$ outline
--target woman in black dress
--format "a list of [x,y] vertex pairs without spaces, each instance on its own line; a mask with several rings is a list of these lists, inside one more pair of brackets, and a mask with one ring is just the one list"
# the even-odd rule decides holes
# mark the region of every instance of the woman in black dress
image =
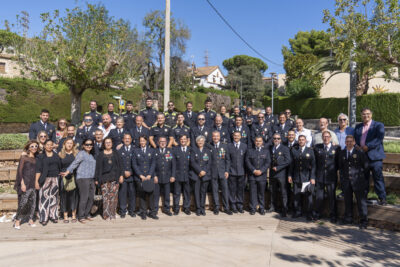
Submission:
[[61,164],[59,156],[53,151],[54,144],[52,140],[46,140],[44,143],[44,149],[43,153],[38,156],[38,160],[36,166],[36,177],[35,186],[38,191],[39,189],[39,221],[43,226],[47,224],[49,219],[54,223],[58,223],[58,203],[59,193],[58,177],[60,173],[61,169]]
[[95,174],[96,180],[96,184],[100,185],[103,199],[103,218],[106,220],[116,219],[116,212],[118,201],[118,195],[119,183],[123,183],[123,172],[122,163],[120,158],[117,152],[112,150],[113,144],[111,137],[106,137],[103,141],[104,150],[99,153],[96,160],[96,170]]
[[36,163],[36,156],[38,152],[38,148],[39,144],[36,140],[29,140],[24,147],[24,152],[27,154],[21,156],[18,167],[16,181],[14,188],[18,194],[18,207],[14,225],[14,229],[20,230],[20,225],[22,221],[29,220],[30,227],[34,227],[36,226],[33,221],[33,219],[36,203],[35,177]]
[[[75,177],[74,172],[64,177],[61,177],[60,186],[60,208],[63,215],[64,223],[69,223],[68,217],[68,213],[71,212],[72,218],[72,222],[75,223],[76,221],[76,215],[77,199],[78,195],[76,185]],[[61,151],[58,154],[61,160],[61,168],[64,173],[74,160],[78,152],[75,143],[72,138],[67,138],[63,143]]]

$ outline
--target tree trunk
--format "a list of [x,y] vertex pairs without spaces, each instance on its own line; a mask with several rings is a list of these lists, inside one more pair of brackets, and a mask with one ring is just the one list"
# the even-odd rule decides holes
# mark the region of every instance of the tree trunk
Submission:
[[366,94],[368,93],[369,85],[369,76],[370,75],[366,74],[360,78],[358,78],[357,87],[357,96],[367,95]]
[[77,125],[75,124],[79,124],[81,119],[81,104],[82,92],[77,93],[72,89],[70,89],[71,97],[71,123]]

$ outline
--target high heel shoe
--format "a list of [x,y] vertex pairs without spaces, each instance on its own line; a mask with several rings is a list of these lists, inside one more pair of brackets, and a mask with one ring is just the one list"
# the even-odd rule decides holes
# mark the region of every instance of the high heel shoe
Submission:
[[13,227],[14,228],[17,230],[20,230],[21,229],[19,224],[18,226],[14,224]]

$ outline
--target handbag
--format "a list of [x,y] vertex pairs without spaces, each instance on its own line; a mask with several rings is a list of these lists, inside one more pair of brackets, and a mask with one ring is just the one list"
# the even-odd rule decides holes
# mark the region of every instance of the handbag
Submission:
[[68,192],[73,190],[76,189],[76,185],[74,177],[73,176],[69,179],[68,179],[65,177],[63,177],[63,182],[64,190]]

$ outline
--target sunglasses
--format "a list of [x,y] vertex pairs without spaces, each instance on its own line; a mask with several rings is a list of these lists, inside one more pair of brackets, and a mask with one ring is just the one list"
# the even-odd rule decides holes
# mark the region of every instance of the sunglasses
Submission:
[[200,118],[198,119],[199,121],[206,120],[204,118]]
[[40,138],[47,138],[47,136],[42,135],[40,136],[38,137]]
[[94,121],[91,119],[86,119],[83,121],[87,122]]
[[273,138],[273,140],[281,140],[281,138]]
[[347,121],[347,119],[339,119],[339,121]]
[[92,146],[94,145],[91,143],[87,144],[85,144],[83,145],[89,147]]
[[38,148],[38,145],[30,145],[29,148]]

